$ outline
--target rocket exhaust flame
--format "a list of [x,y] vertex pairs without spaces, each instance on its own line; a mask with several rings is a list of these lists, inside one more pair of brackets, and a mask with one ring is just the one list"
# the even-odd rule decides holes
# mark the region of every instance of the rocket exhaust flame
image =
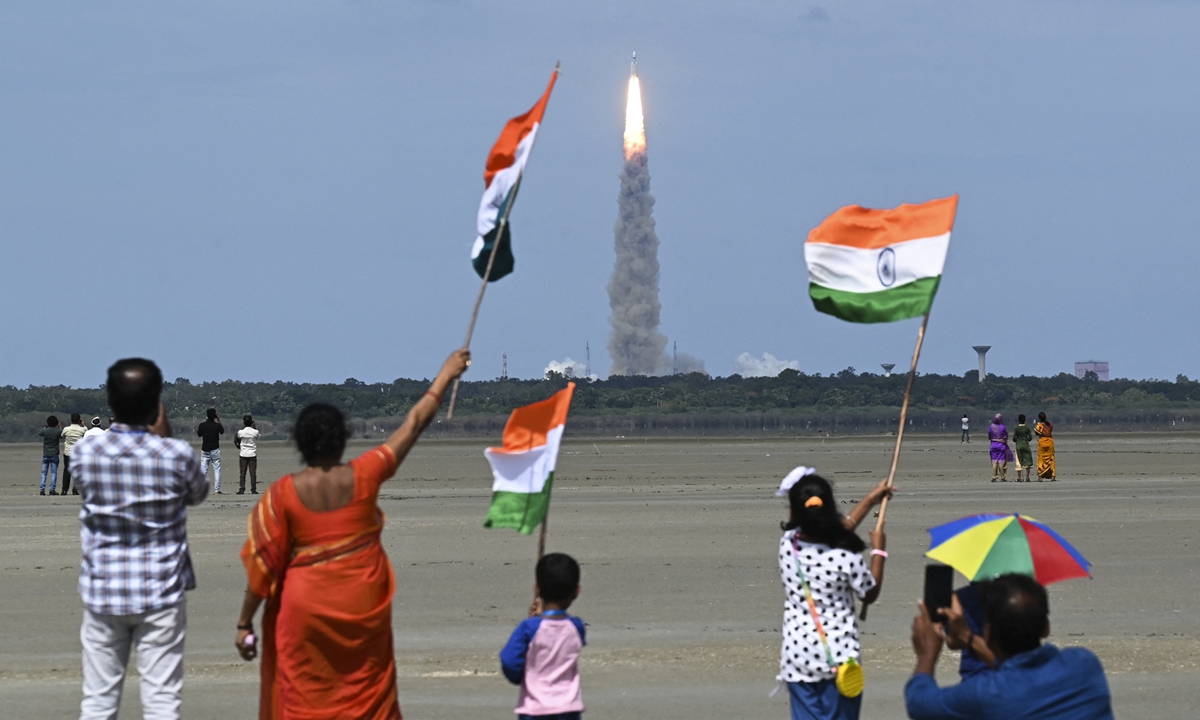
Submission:
[[680,372],[703,371],[703,362],[686,354],[679,357],[676,365],[665,353],[667,338],[657,330],[660,323],[658,241],[652,212],[655,199],[651,194],[646,152],[646,139],[640,89],[635,56],[629,81],[624,136],[624,166],[620,175],[619,214],[614,230],[616,261],[609,285],[612,330],[608,342],[608,350],[613,362],[609,375],[653,375],[668,374],[674,369]]
[[627,161],[635,154],[644,154],[646,149],[646,141],[639,80],[636,75],[632,75],[629,80],[624,136],[624,154]]

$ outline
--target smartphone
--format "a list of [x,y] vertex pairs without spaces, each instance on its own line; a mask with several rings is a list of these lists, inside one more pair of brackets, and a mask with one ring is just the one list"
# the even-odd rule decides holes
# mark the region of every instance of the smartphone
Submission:
[[951,606],[953,589],[953,568],[947,565],[933,564],[927,564],[925,570],[924,601],[926,608],[931,620],[935,622],[942,622],[946,619],[939,613],[937,609]]

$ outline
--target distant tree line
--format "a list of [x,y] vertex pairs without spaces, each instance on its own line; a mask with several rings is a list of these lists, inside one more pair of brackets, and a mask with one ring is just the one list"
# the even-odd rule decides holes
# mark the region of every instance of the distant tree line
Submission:
[[[644,433],[684,434],[778,432],[886,432],[894,430],[906,376],[885,376],[849,368],[828,376],[786,370],[775,377],[710,377],[700,373],[656,377],[618,376],[603,380],[579,380],[572,408],[572,432],[601,434]],[[1044,410],[1059,422],[1101,429],[1177,426],[1200,420],[1200,382],[1180,375],[1174,381],[1117,379],[1100,383],[1093,375],[1082,380],[1065,373],[1050,377],[988,377],[980,384],[975,370],[962,376],[927,374],[916,378],[911,415],[913,430],[954,430],[959,414],[966,411],[980,430],[994,412],[1034,414]],[[176,426],[189,426],[201,420],[208,407],[217,406],[225,421],[239,427],[242,414],[251,413],[277,435],[286,434],[289,421],[306,404],[318,401],[333,403],[355,419],[356,430],[366,434],[392,429],[428,388],[428,381],[406,379],[370,384],[350,378],[339,384],[289,383],[215,382],[195,383],[181,377],[165,385],[163,400]],[[462,383],[454,423],[441,423],[433,431],[448,434],[496,434],[512,408],[544,399],[567,384],[570,378],[554,373],[540,380],[502,379]],[[61,386],[0,387],[0,441],[34,440],[46,415],[55,414],[65,421],[71,412],[109,417],[103,388],[72,388]]]

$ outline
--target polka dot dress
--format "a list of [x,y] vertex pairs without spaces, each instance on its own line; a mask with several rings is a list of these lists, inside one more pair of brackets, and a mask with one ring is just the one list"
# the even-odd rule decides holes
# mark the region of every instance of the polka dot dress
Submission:
[[[860,646],[855,616],[854,592],[861,600],[876,584],[862,555],[820,544],[798,541],[800,559],[836,665],[850,658],[860,658]],[[793,537],[798,531],[789,529],[780,540],[779,564],[782,582],[786,591],[780,678],[788,682],[815,682],[834,678],[837,672],[830,667],[806,601],[796,568]]]

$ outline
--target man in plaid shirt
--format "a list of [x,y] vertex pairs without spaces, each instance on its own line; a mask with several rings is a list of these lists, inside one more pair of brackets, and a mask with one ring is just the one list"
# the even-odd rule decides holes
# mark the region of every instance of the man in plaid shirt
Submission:
[[196,586],[188,545],[186,526],[187,507],[202,503],[209,490],[194,449],[184,440],[174,439],[160,400],[162,373],[152,361],[135,358],[117,361],[107,372],[107,397],[115,419],[108,433],[81,438],[72,450],[72,469],[82,496],[81,525],[82,557],[79,590],[86,608],[81,631],[84,676],[81,720],[116,718],[131,647],[136,645],[145,719],[175,719],[180,717],[186,613],[185,591]]

